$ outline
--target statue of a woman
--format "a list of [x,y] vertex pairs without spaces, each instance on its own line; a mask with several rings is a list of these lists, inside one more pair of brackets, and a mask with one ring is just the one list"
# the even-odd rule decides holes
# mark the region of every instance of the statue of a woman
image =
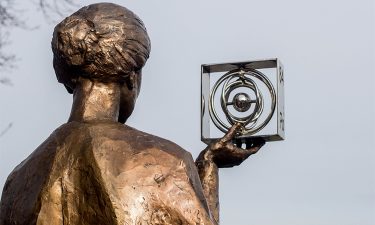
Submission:
[[149,56],[150,48],[150,41],[142,21],[134,14],[126,8],[111,3],[102,3],[84,7],[58,24],[54,31],[52,45],[54,56],[54,66],[58,81],[64,84],[68,91],[73,94],[73,106],[68,122],[60,127],[9,175],[3,191],[0,207],[0,225],[59,224],[69,225],[160,224],[166,225],[189,224],[218,224],[219,215],[218,186],[218,168],[238,165],[250,155],[257,152],[263,143],[254,144],[247,149],[237,148],[231,141],[240,125],[235,125],[222,139],[205,148],[194,163],[190,153],[170,141],[139,131],[123,124],[132,113],[141,85],[141,70]]

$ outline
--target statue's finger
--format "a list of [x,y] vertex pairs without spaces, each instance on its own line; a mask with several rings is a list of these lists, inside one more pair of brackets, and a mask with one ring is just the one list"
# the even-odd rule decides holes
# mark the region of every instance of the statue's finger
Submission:
[[243,143],[241,139],[236,139],[232,142],[239,148],[242,148]]
[[259,148],[263,146],[265,144],[265,140],[264,140],[261,138],[256,138],[258,139],[249,140],[251,141],[246,141],[246,149],[249,149],[253,147],[259,147]]
[[236,135],[238,131],[242,126],[242,124],[240,123],[235,123],[229,130],[221,140],[225,143],[231,141]]
[[238,161],[237,165],[239,165],[251,155],[256,153],[259,149],[260,148],[256,149],[254,148],[248,149],[244,149],[236,147],[234,147],[234,151],[237,159],[238,159]]
[[260,150],[261,146],[255,146],[248,148],[244,149],[240,147],[236,146],[233,144],[231,145],[227,144],[227,146],[232,152],[232,154],[237,155],[239,157],[246,157],[246,158],[251,155],[256,153]]

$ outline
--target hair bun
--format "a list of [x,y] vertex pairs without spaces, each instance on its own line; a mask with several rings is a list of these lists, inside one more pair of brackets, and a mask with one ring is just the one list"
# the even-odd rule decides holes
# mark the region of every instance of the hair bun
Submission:
[[54,55],[53,63],[58,81],[64,84],[71,89],[74,89],[77,78],[79,76],[104,82],[123,82],[131,71],[140,70],[146,62],[149,56],[151,47],[149,38],[145,27],[142,21],[132,12],[124,7],[110,3],[100,3],[84,7],[65,19],[55,27],[52,42],[52,48]]

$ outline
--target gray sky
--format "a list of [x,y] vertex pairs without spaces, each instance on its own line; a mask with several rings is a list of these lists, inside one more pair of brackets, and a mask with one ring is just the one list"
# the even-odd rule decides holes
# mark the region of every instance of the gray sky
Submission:
[[[205,146],[200,140],[200,65],[204,63],[215,63],[279,57],[285,66],[286,124],[286,141],[270,143],[239,167],[220,170],[221,224],[250,225],[375,225],[375,79],[375,8],[373,0],[344,1],[334,0],[317,0],[311,1],[279,0],[247,1],[243,0],[221,1],[216,0],[196,1],[129,1],[112,1],[125,6],[140,16],[146,25],[152,42],[151,56],[144,70],[142,87],[137,106],[128,124],[139,129],[174,141],[190,152],[196,157]],[[20,57],[17,69],[0,73],[11,78],[15,86],[0,86],[0,99],[1,107],[0,128],[5,127],[12,121],[14,126],[0,140],[0,188],[11,170],[32,152],[55,129],[67,120],[70,110],[72,98],[56,80],[52,66],[52,53],[50,47],[53,25],[45,23],[43,17],[26,2],[18,5],[26,9],[24,15],[31,24],[42,24],[38,30],[12,30],[10,50]],[[84,1],[88,4],[96,1]]]

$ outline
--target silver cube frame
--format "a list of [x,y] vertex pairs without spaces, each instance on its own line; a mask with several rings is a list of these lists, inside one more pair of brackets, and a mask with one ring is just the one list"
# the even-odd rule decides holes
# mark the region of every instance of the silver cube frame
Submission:
[[277,132],[273,134],[261,135],[257,135],[257,133],[250,135],[244,135],[235,137],[245,143],[249,139],[261,138],[266,141],[279,141],[285,139],[285,122],[284,99],[284,69],[282,64],[278,58],[274,58],[272,59],[249,61],[214,64],[205,64],[201,65],[201,139],[204,143],[209,144],[218,138],[210,138],[210,122],[211,118],[208,111],[209,97],[211,92],[210,79],[213,74],[211,73],[223,73],[238,69],[251,69],[256,70],[274,68],[276,71],[276,84],[273,84],[276,94],[276,107],[272,117],[277,117],[277,129],[274,128]]

